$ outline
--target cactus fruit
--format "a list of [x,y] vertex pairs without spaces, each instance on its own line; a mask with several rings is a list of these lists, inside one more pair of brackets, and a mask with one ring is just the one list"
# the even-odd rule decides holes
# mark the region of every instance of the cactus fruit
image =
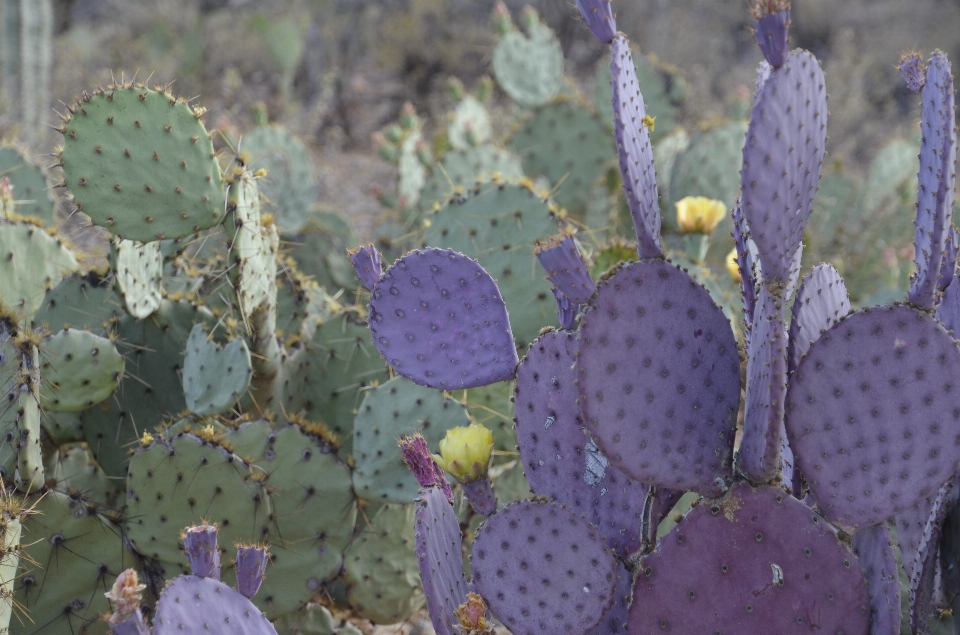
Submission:
[[579,305],[586,304],[595,291],[596,286],[591,276],[575,239],[568,235],[537,246],[536,255],[541,265],[547,272],[547,276],[561,294],[569,298],[572,303]]
[[365,288],[372,291],[383,272],[381,258],[379,253],[372,245],[349,251],[350,259],[356,271],[358,277]]

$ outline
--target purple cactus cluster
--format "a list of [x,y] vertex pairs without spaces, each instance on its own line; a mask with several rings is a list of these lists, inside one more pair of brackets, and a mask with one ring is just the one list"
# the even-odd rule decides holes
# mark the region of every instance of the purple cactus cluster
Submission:
[[[852,311],[843,278],[831,265],[818,265],[800,280],[802,238],[818,187],[825,149],[827,118],[826,82],[818,60],[807,51],[788,51],[789,6],[773,0],[757,3],[755,28],[763,55],[744,147],[740,197],[732,213],[744,304],[743,346],[706,289],[664,256],[649,124],[626,37],[616,32],[610,2],[577,1],[584,22],[611,50],[614,126],[627,201],[635,224],[639,261],[618,266],[594,283],[572,236],[540,247],[538,256],[555,290],[563,328],[543,332],[517,364],[506,308],[491,276],[470,258],[444,250],[412,251],[379,276],[370,300],[371,329],[380,351],[397,372],[427,386],[450,389],[516,378],[515,407],[520,456],[534,499],[512,503],[488,515],[472,548],[472,584],[460,569],[461,539],[455,515],[424,447],[411,465],[423,484],[417,515],[417,547],[431,616],[438,633],[454,633],[476,590],[493,615],[515,633],[714,633],[811,632],[888,635],[899,632],[901,617],[895,539],[910,582],[910,616],[913,632],[926,632],[934,608],[960,598],[960,511],[955,476],[960,460],[960,348],[953,334],[960,325],[960,284],[957,280],[958,232],[950,223],[956,172],[954,92],[949,60],[937,51],[925,67],[918,56],[905,56],[900,68],[909,87],[922,94],[922,134],[915,240],[917,269],[904,302]],[[671,530],[658,536],[657,527],[685,491],[701,496]]]

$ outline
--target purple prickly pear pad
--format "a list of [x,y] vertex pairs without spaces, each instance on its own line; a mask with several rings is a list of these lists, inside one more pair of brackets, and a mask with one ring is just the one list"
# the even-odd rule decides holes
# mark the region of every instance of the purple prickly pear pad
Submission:
[[382,264],[381,257],[377,249],[372,244],[361,248],[355,251],[351,250],[348,254],[351,261],[361,282],[367,290],[372,290],[382,274]]
[[625,568],[623,564],[617,562],[617,581],[614,593],[615,599],[614,603],[604,615],[599,623],[589,631],[585,635],[613,635],[624,634],[628,632],[627,625],[630,602],[632,598],[633,580],[633,574]]
[[264,579],[267,565],[269,561],[269,555],[266,549],[261,547],[238,547],[235,565],[237,582],[237,590],[247,598],[253,598],[258,591]]
[[871,635],[895,635],[899,633],[901,618],[901,592],[894,549],[894,543],[888,526],[882,523],[863,528],[854,535],[852,546],[861,567],[865,573],[870,599],[870,631]]
[[209,525],[201,525],[188,528],[185,532],[183,539],[186,555],[194,575],[201,577],[207,577],[220,580],[220,556],[217,541],[217,527]]
[[657,260],[627,263],[599,283],[591,308],[581,317],[580,342],[576,367],[580,405],[589,432],[610,463],[642,484],[719,496],[730,473],[736,419],[740,395],[740,366],[737,344],[729,322],[705,289],[684,272],[668,262]]
[[454,500],[452,490],[443,470],[432,457],[425,438],[418,432],[411,436],[402,437],[399,442],[402,457],[421,487],[439,486],[451,504]]
[[910,622],[913,633],[929,633],[929,623],[933,610],[933,601],[936,590],[936,570],[938,563],[938,553],[940,546],[940,536],[944,521],[953,500],[954,478],[952,477],[941,485],[934,498],[930,514],[925,522],[915,563],[909,581]]
[[536,253],[540,263],[547,272],[547,277],[554,284],[561,294],[567,297],[573,304],[586,304],[595,291],[596,286],[590,275],[588,267],[581,254],[573,237],[565,236],[558,240],[553,240],[546,244],[537,246]]
[[627,38],[621,34],[615,37],[611,43],[611,68],[615,133],[622,177],[626,196],[636,231],[639,258],[655,258],[663,255],[660,240],[661,219],[659,209],[659,199],[649,127],[653,122],[648,118],[643,98],[640,92],[635,67]]
[[703,502],[691,511],[682,522],[662,538],[655,551],[640,561],[630,611],[629,632],[635,635],[712,633],[754,635],[761,633],[825,633],[866,634],[869,621],[869,600],[863,574],[853,554],[817,514],[776,487],[755,488],[739,483],[721,500]]
[[788,8],[777,12],[761,16],[759,14],[755,16],[755,32],[756,40],[767,62],[774,68],[779,68],[784,64],[789,48],[788,39],[790,20],[790,10]]
[[428,610],[437,635],[455,635],[457,620],[454,612],[467,598],[468,587],[463,573],[462,542],[459,524],[453,508],[441,489],[437,487],[427,487],[422,489],[417,503],[415,525],[416,553]]
[[929,315],[903,305],[864,310],[850,315],[818,338],[798,365],[788,388],[785,422],[789,440],[801,470],[825,517],[845,528],[855,528],[881,522],[915,505],[921,498],[931,495],[957,467],[959,461],[957,424],[960,419],[960,392],[952,386],[960,375],[960,348],[939,322]]
[[187,575],[178,577],[168,583],[161,595],[154,619],[154,635],[209,635],[214,632],[234,635],[277,635],[277,631],[267,618],[250,600],[218,580]]
[[557,313],[561,328],[565,330],[573,330],[576,325],[576,318],[579,305],[572,303],[568,297],[563,294],[557,287],[552,287],[552,292],[558,305]]
[[849,298],[845,284],[839,273],[830,264],[822,264],[815,267],[805,276],[794,301],[790,326],[789,345],[789,371],[795,370],[800,358],[808,351],[810,346],[825,331],[847,314],[850,309]]
[[917,53],[908,53],[901,56],[899,68],[902,77],[908,88],[913,92],[917,93],[921,91],[926,82],[926,78],[925,74],[926,68],[921,56]]
[[579,515],[557,504],[526,500],[507,506],[485,521],[477,533],[471,560],[476,589],[486,600],[493,614],[505,624],[514,635],[539,635],[543,633],[582,633],[598,623],[614,601],[617,577],[616,558],[606,547],[599,531]]
[[603,43],[610,43],[616,35],[617,27],[610,0],[577,0],[576,4],[583,20],[595,37]]
[[941,264],[940,273],[938,284],[938,291],[943,292],[956,275],[957,269],[957,259],[960,252],[960,233],[955,226],[950,225],[945,246],[943,260]]
[[921,93],[921,130],[922,136],[919,160],[917,212],[915,226],[915,260],[917,269],[911,280],[908,301],[924,309],[934,308],[946,240],[950,229],[956,171],[956,139],[953,82],[950,63],[942,52],[936,51],[932,56],[927,71],[926,82]]
[[734,224],[733,235],[735,243],[737,258],[737,263],[741,276],[741,287],[745,321],[748,331],[752,326],[754,319],[754,311],[756,299],[756,290],[757,280],[754,256],[749,247],[750,236],[739,198],[733,210],[733,218]]
[[960,336],[960,285],[957,281],[958,277],[954,279],[946,288],[938,306],[936,312],[936,317],[944,326],[948,331],[952,331],[955,336]]
[[476,261],[451,250],[428,249],[413,251],[400,258],[383,274],[373,290],[370,305],[370,326],[375,344],[384,358],[402,376],[427,387],[449,390],[477,387],[513,378],[518,360],[505,304],[495,282]]
[[757,97],[746,137],[741,174],[742,206],[753,239],[757,244],[765,282],[785,283],[788,279],[794,257],[810,214],[820,175],[826,140],[827,108],[824,75],[816,58],[808,52],[798,50],[789,53],[783,66],[770,72]]
[[597,525],[610,547],[625,558],[641,547],[640,530],[646,488],[611,465],[586,433],[577,400],[578,396],[573,366],[577,349],[576,333],[552,331],[540,336],[531,346],[518,368],[516,390],[514,399],[517,436],[524,471],[532,491],[584,514]]

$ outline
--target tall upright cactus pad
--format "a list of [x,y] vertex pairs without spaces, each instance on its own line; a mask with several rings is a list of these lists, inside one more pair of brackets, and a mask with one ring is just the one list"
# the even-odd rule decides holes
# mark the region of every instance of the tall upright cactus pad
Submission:
[[757,94],[744,149],[741,177],[742,207],[753,238],[757,245],[764,276],[766,282],[785,283],[790,276],[793,260],[812,208],[825,150],[827,115],[825,80],[818,61],[807,51],[790,52],[783,66],[772,70]]
[[824,332],[845,316],[850,310],[850,303],[845,284],[839,273],[830,264],[822,264],[815,267],[805,276],[794,301],[789,332],[789,370],[792,372],[813,343]]
[[955,487],[955,477],[951,477],[939,487],[933,499],[929,514],[924,523],[917,555],[909,581],[910,621],[913,633],[924,633],[929,631],[929,622],[933,612],[933,602],[935,594],[939,593],[937,570],[939,563],[938,553],[940,548],[940,537],[946,515],[950,507],[956,504],[956,496],[952,495]]
[[21,558],[21,546],[20,541],[24,521],[30,512],[17,498],[5,494],[0,502],[0,629],[9,633],[9,625],[13,616],[15,604],[14,593],[14,584],[17,576]]
[[501,38],[494,49],[492,57],[493,70],[499,85],[514,101],[525,107],[535,107],[547,103],[562,90],[564,79],[563,72],[564,61],[562,49],[553,31],[533,14],[525,16],[526,33],[513,28]]
[[870,635],[895,635],[899,632],[900,620],[901,592],[894,546],[894,541],[889,528],[885,523],[863,528],[854,535],[852,547],[861,567],[865,573],[870,599]]
[[29,216],[42,221],[48,226],[52,226],[56,219],[54,203],[51,190],[51,186],[42,170],[23,152],[12,146],[0,146],[0,178],[7,177],[12,184],[16,215]]
[[582,633],[597,624],[613,603],[617,577],[616,558],[607,549],[597,529],[572,511],[553,503],[521,501],[505,508],[489,518],[479,530],[473,548],[472,567],[476,589],[485,599],[494,615],[516,635],[530,635],[543,632],[561,632]]
[[257,308],[269,299],[276,275],[276,253],[271,248],[270,231],[262,224],[258,186],[249,171],[238,168],[231,184],[227,201],[227,208],[232,226],[227,228],[230,246],[231,276],[241,310],[245,316],[251,316]]
[[249,158],[248,165],[252,172],[262,169],[266,169],[266,174],[260,185],[266,199],[265,208],[275,215],[276,223],[283,232],[300,232],[308,221],[308,217],[316,196],[316,179],[310,155],[304,144],[283,127],[274,125],[256,127],[243,136],[238,150]]
[[44,380],[40,387],[40,402],[45,410],[53,412],[66,412],[83,410],[108,398],[115,390],[124,374],[125,360],[110,340],[85,331],[68,329],[44,339],[40,348],[40,371]]
[[655,261],[625,264],[599,283],[596,297],[581,321],[579,356],[576,365],[580,402],[588,429],[610,463],[641,483],[714,495],[721,493],[731,466],[734,432],[740,392],[740,368],[736,342],[727,318],[705,290],[682,271],[667,262]]
[[798,365],[789,385],[785,422],[789,440],[801,470],[826,518],[844,528],[855,528],[879,522],[901,512],[932,493],[960,464],[952,423],[960,412],[960,399],[950,387],[960,371],[960,348],[935,318],[903,305],[856,312],[819,337]]
[[640,561],[630,614],[630,633],[740,633],[818,631],[833,633],[867,633],[870,616],[869,599],[862,572],[853,554],[818,515],[802,503],[775,487],[754,488],[740,483],[722,499],[697,506],[658,545],[654,552]]
[[603,43],[610,43],[617,33],[616,21],[610,0],[577,0],[577,5],[582,19],[595,37]]
[[241,339],[236,339],[221,347],[209,339],[206,330],[202,324],[195,324],[186,343],[186,349],[182,373],[185,399],[187,407],[192,413],[201,416],[215,415],[225,411],[238,402],[249,386],[252,373],[250,352],[245,341]]
[[390,365],[400,374],[419,384],[434,388],[452,390],[480,386],[512,378],[518,361],[505,305],[495,282],[477,262],[450,250],[430,249],[410,253],[398,260],[383,275],[372,292],[370,325],[375,345]]
[[58,284],[65,274],[75,271],[80,268],[73,254],[57,239],[33,224],[0,221],[0,303],[24,317],[29,317],[40,307],[46,291]]
[[114,249],[112,266],[115,273],[117,285],[124,298],[128,313],[138,319],[145,319],[158,308],[162,300],[163,259],[159,241],[147,243],[118,239],[114,243]]
[[515,399],[517,432],[524,471],[533,492],[567,506],[591,519],[597,526],[609,545],[622,557],[627,557],[640,547],[640,529],[646,489],[613,466],[587,435],[577,400],[576,374],[573,368],[577,350],[577,334],[564,331],[549,331],[534,342],[518,368]]
[[937,51],[932,56],[926,72],[926,82],[921,92],[922,106],[919,184],[915,233],[915,260],[918,269],[912,280],[907,300],[923,309],[935,308],[936,290],[946,241],[950,228],[956,176],[956,164],[955,95],[950,63],[944,53]]
[[437,635],[453,635],[457,634],[455,610],[464,602],[469,588],[463,574],[462,541],[459,524],[453,508],[440,487],[426,487],[421,492],[417,504],[415,526],[416,552],[428,610]]
[[17,489],[24,493],[38,492],[42,487],[45,481],[41,442],[41,424],[39,355],[36,344],[29,339],[17,345],[17,359],[20,367],[15,379],[16,403],[11,405],[15,408],[15,444],[17,452],[17,469],[15,481]]
[[64,145],[61,155],[66,182],[77,204],[96,224],[106,228],[118,237],[145,242],[166,238],[183,237],[222,222],[224,215],[224,194],[219,166],[215,158],[212,141],[199,119],[202,112],[167,93],[132,84],[113,84],[104,89],[97,89],[92,96],[85,93],[72,109],[73,113],[62,126]]
[[624,186],[636,233],[640,258],[653,258],[661,256],[659,200],[649,127],[653,123],[648,118],[637,80],[636,71],[628,40],[622,34],[615,37],[611,44],[611,70],[613,93],[612,101],[613,105],[616,140]]

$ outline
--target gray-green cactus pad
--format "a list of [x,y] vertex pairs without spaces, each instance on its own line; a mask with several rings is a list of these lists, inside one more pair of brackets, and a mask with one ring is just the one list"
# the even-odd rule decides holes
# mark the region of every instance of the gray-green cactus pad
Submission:
[[78,264],[72,253],[58,240],[41,228],[29,223],[8,222],[0,220],[0,304],[24,317],[30,317],[40,306],[47,290],[59,284],[64,275],[78,269]]
[[196,415],[205,416],[218,414],[231,408],[247,390],[252,374],[250,353],[245,340],[236,339],[221,347],[209,339],[206,330],[202,324],[194,324],[187,342],[183,368],[183,389],[187,408]]
[[128,240],[117,239],[114,241],[115,253],[113,267],[119,289],[123,295],[128,312],[135,318],[144,319],[158,308],[162,299],[163,260],[159,241],[144,243]]
[[448,126],[448,138],[451,146],[455,149],[462,150],[488,143],[492,135],[492,130],[489,113],[484,105],[475,97],[471,95],[465,95],[450,115],[451,120]]
[[54,490],[66,493],[76,498],[81,497],[112,509],[118,509],[125,485],[122,480],[109,478],[98,465],[86,447],[77,444],[60,448],[54,455],[54,461],[49,472],[55,482]]
[[98,278],[93,274],[86,276],[74,273],[64,277],[55,287],[46,292],[40,305],[33,317],[33,324],[37,326],[44,325],[48,330],[55,331],[65,328],[73,328],[87,330],[102,336],[107,330],[107,324],[120,316],[123,312],[121,300],[112,289],[107,280]]
[[518,30],[513,30],[504,35],[494,49],[492,59],[493,68],[498,84],[508,95],[521,105],[527,107],[535,107],[545,104],[558,94],[563,87],[564,75],[564,61],[562,49],[559,42],[551,29],[539,22],[530,26],[528,33],[524,34]]
[[41,373],[44,379],[40,388],[41,405],[46,411],[62,412],[83,410],[108,398],[115,390],[124,374],[125,360],[110,340],[82,330],[67,329],[53,335],[44,340],[41,346]]
[[346,254],[347,248],[355,247],[360,243],[352,231],[343,231],[342,221],[336,213],[329,212],[322,215],[316,214],[295,234],[285,234],[283,238],[285,254],[293,258],[300,272],[333,295],[340,289],[345,289],[351,293],[358,287],[355,272]]
[[446,153],[441,161],[432,169],[420,196],[420,212],[431,212],[435,207],[444,205],[457,188],[473,187],[478,180],[486,180],[495,173],[506,179],[518,179],[524,176],[520,158],[511,152],[493,145],[483,145],[463,150],[456,150]]
[[365,499],[398,503],[413,503],[420,487],[402,458],[397,443],[398,438],[421,431],[432,451],[439,452],[439,443],[449,429],[459,426],[465,427],[470,423],[466,408],[440,391],[420,386],[407,379],[398,376],[367,392],[354,420],[353,445],[354,468],[353,483],[358,496]]
[[268,299],[276,272],[276,255],[271,246],[270,230],[262,225],[259,196],[257,184],[246,171],[242,171],[231,186],[228,201],[228,208],[232,222],[227,230],[230,241],[231,278],[233,279],[237,298],[244,315],[251,315],[255,309]]
[[312,604],[299,612],[285,616],[274,623],[278,633],[293,635],[362,635],[361,630],[349,623],[345,623],[335,618],[329,610],[320,604]]
[[51,187],[42,170],[23,154],[11,146],[0,146],[0,178],[7,177],[13,187],[13,195],[15,203],[15,211],[18,215],[29,216],[40,220],[51,226],[55,221],[55,208],[51,192]]
[[240,150],[249,157],[249,167],[252,172],[264,167],[268,173],[260,185],[267,202],[266,210],[274,213],[277,224],[283,232],[297,232],[303,227],[315,197],[316,183],[309,153],[303,143],[284,128],[279,126],[260,126],[245,134],[241,141]]

